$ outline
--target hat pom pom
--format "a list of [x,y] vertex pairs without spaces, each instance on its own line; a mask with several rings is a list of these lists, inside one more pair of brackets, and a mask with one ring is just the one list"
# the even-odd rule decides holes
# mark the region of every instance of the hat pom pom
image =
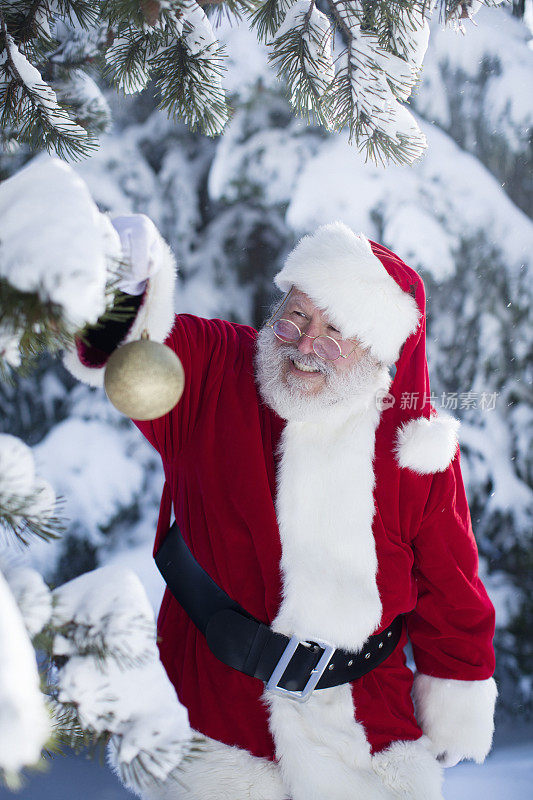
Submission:
[[436,415],[428,419],[423,417],[409,421],[400,426],[397,432],[395,448],[396,459],[400,467],[410,469],[419,474],[425,475],[443,471],[449,466],[455,455],[458,444],[457,434],[460,424],[458,420],[448,415]]

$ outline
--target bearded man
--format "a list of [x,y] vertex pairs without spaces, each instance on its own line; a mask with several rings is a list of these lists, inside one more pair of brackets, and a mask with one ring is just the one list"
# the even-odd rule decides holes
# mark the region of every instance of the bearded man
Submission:
[[[136,424],[162,457],[166,478],[154,551],[178,573],[165,575],[179,601],[167,588],[158,620],[161,658],[195,729],[206,737],[207,757],[188,763],[179,783],[146,792],[146,798],[202,800],[439,800],[444,768],[468,757],[481,763],[491,747],[495,698],[493,647],[494,611],[477,573],[477,552],[461,475],[456,420],[439,417],[432,408],[425,350],[425,296],[421,278],[392,253],[337,222],[300,241],[274,280],[285,299],[259,333],[247,326],[172,313],[174,266],[170,253],[147,218],[135,216],[114,220],[133,270],[123,289],[137,295],[137,315],[127,331],[119,326],[96,332],[67,356],[67,366],[80,377],[101,386],[103,364],[116,344],[138,338],[143,329],[175,350],[183,364],[187,383],[180,403],[163,418]],[[175,531],[169,533],[172,509],[193,565],[176,566]],[[410,670],[403,650],[410,639],[417,675]],[[419,402],[401,403],[404,391]]]

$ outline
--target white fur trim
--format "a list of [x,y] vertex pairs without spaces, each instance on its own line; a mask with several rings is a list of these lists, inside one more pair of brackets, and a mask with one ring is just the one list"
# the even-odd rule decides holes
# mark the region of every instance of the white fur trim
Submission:
[[[283,594],[279,612],[271,627],[288,635],[295,634],[301,639],[321,640],[356,652],[381,622],[382,608],[376,581],[377,561],[372,525],[374,510],[373,494],[374,480],[373,461],[376,429],[380,416],[373,387],[363,396],[352,398],[348,406],[334,408],[313,422],[288,422],[282,435],[276,506],[282,549],[281,563]],[[385,800],[389,797],[371,767],[370,750],[363,727],[355,719],[350,685],[316,692],[305,705],[265,693],[270,710],[270,724],[284,781],[292,800],[342,800],[359,796]],[[377,382],[388,388],[390,378],[384,369]]]
[[448,415],[439,415],[428,419],[424,417],[413,420],[400,426],[397,432],[395,451],[397,461],[401,468],[408,468],[420,474],[430,474],[443,471],[449,466],[455,455],[458,444],[457,433],[461,424],[458,420]]
[[430,741],[425,736],[416,741],[399,741],[372,757],[363,727],[355,719],[350,685],[343,685],[315,692],[305,706],[265,692],[264,698],[270,708],[271,724],[276,732],[277,753],[282,777],[292,800],[352,800],[357,797],[375,800],[442,800],[443,769],[433,754]]
[[91,386],[99,388],[103,388],[104,382],[104,366],[99,368],[98,367],[92,368],[85,365],[80,361],[76,348],[73,346],[65,350],[63,354],[63,365],[75,378]]
[[[126,786],[144,800],[290,800],[282,782],[279,767],[274,763],[266,759],[255,757],[246,751],[236,747],[232,747],[203,736],[203,741],[199,746],[201,750],[190,759],[181,763],[174,776],[163,783],[149,785],[141,792],[137,786]],[[111,757],[107,756],[112,768],[118,773]]]
[[472,759],[479,763],[483,762],[491,747],[494,728],[494,711],[497,694],[497,689],[494,679],[475,681],[467,681],[438,678],[419,673],[415,677],[413,695],[417,719],[424,732],[431,741],[434,755],[446,754],[450,764],[463,759]]
[[173,327],[175,314],[174,307],[174,294],[176,275],[176,266],[174,257],[168,245],[164,242],[163,253],[161,267],[155,275],[148,280],[147,287],[143,303],[133,325],[123,343],[139,339],[142,333],[146,328],[151,340],[163,343]]
[[[198,755],[189,761],[183,762],[174,777],[159,785],[152,784],[142,791],[136,786],[126,786],[144,800],[290,800],[353,800],[358,797],[373,800],[442,800],[441,790],[443,771],[431,752],[430,742],[425,736],[414,742],[397,742],[371,758],[368,743],[361,741],[361,750],[354,752],[353,731],[349,729],[354,725],[353,715],[346,717],[347,703],[336,695],[346,692],[347,686],[313,695],[312,702],[317,698],[314,747],[307,741],[298,741],[299,719],[302,706],[279,698],[281,713],[287,713],[289,723],[283,727],[290,732],[292,719],[297,722],[295,736],[288,738],[286,751],[293,750],[295,758],[301,759],[302,772],[295,787],[291,789],[281,780],[286,766],[283,759],[280,765],[205,737]],[[339,766],[339,754],[331,751],[329,740],[332,733],[337,741],[344,732],[345,738]],[[107,751],[110,766],[117,772],[111,752]],[[361,726],[358,734],[364,738]],[[316,747],[320,743],[318,758]]]
[[294,285],[309,296],[317,306],[328,314],[330,320],[341,332],[345,338],[357,337],[378,360],[388,365],[396,361],[401,347],[409,335],[416,329],[419,317],[419,310],[413,297],[401,289],[372,251],[368,239],[362,234],[357,235],[343,223],[337,222],[319,228],[313,235],[304,237],[289,255],[284,266],[274,279],[277,286],[285,293]]
[[405,800],[442,800],[443,769],[431,751],[431,744],[428,737],[424,736],[415,741],[397,741],[384,750],[374,755],[372,759],[372,767],[381,779],[384,785],[393,791],[395,797]]
[[[374,510],[373,490],[374,482],[373,462],[376,430],[380,415],[375,402],[375,386],[362,397],[350,400],[351,407],[334,407],[314,422],[288,421],[282,434],[276,509],[282,547],[281,567],[283,586],[283,596],[278,614],[272,624],[275,630],[304,639],[324,640],[337,647],[357,651],[380,623],[382,608],[376,581],[377,561],[372,525]],[[384,370],[376,382],[387,386],[391,380]]]
[[389,800],[394,796],[385,789],[379,776],[373,771],[370,749],[363,727],[355,719],[350,684],[316,691],[304,705],[265,692],[264,698],[270,709],[270,724],[276,743],[276,753],[285,785],[292,800],[351,800],[355,798],[371,798],[375,800]]
[[[162,250],[163,255],[161,266],[155,275],[148,280],[143,303],[131,328],[121,344],[139,339],[143,330],[147,329],[151,339],[158,342],[163,342],[174,325],[174,291],[176,276],[176,265],[172,252],[166,243],[161,239],[163,245]],[[89,367],[83,364],[79,359],[76,348],[72,347],[65,351],[63,358],[64,365],[74,377],[92,386],[103,387],[105,366],[97,367]]]

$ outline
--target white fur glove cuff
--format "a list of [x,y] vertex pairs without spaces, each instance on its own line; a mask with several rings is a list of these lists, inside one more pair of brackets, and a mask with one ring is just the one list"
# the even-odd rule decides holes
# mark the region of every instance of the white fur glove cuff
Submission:
[[118,284],[118,288],[127,294],[134,295],[139,295],[143,293],[148,279],[154,276],[160,269],[163,256],[164,243],[155,225],[150,218],[143,214],[133,214],[115,217],[111,221],[120,238],[123,259],[129,266]]
[[494,728],[494,711],[497,694],[497,688],[494,679],[470,681],[437,678],[419,673],[415,676],[413,695],[417,719],[423,731],[431,741],[433,752],[443,766],[452,766],[464,759],[472,759],[479,763],[483,762],[491,747]]

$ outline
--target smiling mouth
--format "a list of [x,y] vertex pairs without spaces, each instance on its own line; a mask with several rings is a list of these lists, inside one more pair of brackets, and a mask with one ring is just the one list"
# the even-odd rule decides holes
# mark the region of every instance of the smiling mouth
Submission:
[[300,372],[303,372],[309,374],[322,374],[320,370],[309,366],[303,363],[302,362],[291,357],[290,361],[294,368]]

